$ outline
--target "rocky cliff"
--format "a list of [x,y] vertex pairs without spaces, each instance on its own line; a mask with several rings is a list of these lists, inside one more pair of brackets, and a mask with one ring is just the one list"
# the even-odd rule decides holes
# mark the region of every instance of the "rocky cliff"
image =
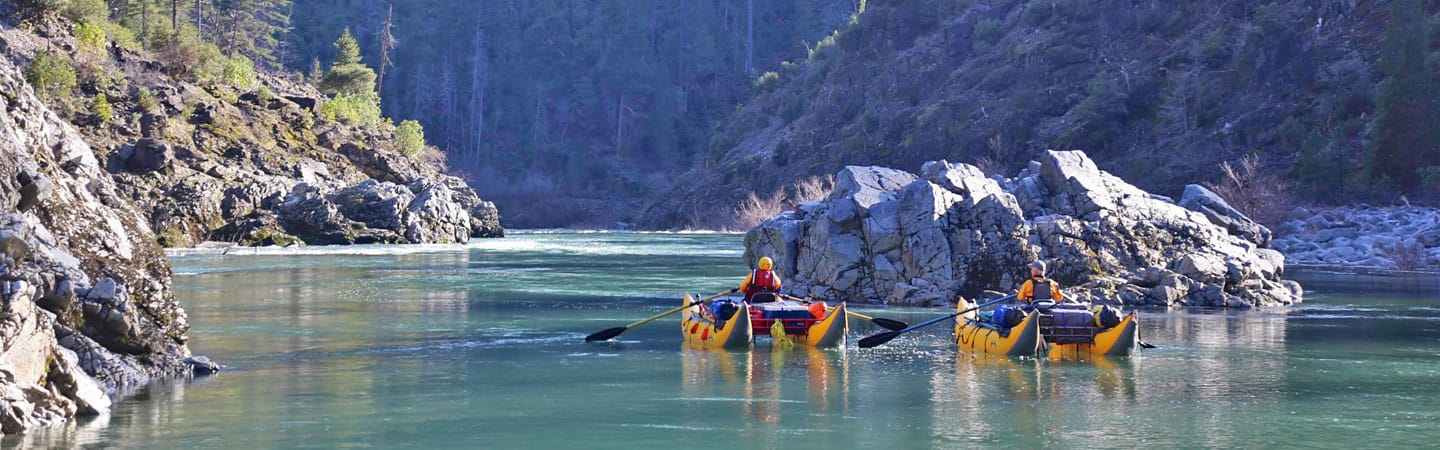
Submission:
[[77,414],[107,413],[111,396],[124,387],[144,383],[152,377],[189,373],[186,314],[169,290],[171,275],[169,264],[143,214],[129,202],[76,129],[40,102],[15,65],[0,59],[0,267],[3,306],[0,310],[0,425],[0,431],[8,434],[62,422]]
[[824,201],[808,202],[755,228],[745,235],[746,259],[752,263],[761,256],[773,256],[791,294],[871,302],[924,305],[949,304],[958,296],[975,296],[986,290],[1011,292],[1029,276],[1024,265],[1035,258],[1050,263],[1050,273],[1072,297],[1085,301],[1131,305],[1248,307],[1286,305],[1302,301],[1299,283],[1282,279],[1285,257],[1269,247],[1270,231],[1247,218],[1202,187],[1191,185],[1180,202],[1146,192],[1098,168],[1082,151],[1049,151],[1013,178],[990,177],[974,166],[937,161],[926,163],[918,175],[882,167],[846,167],[837,174],[836,189]]
[[[46,100],[62,119],[75,125],[93,150],[101,168],[115,180],[116,195],[133,203],[164,246],[188,246],[207,240],[237,242],[244,245],[387,243],[449,243],[503,235],[495,205],[482,199],[460,179],[441,173],[435,161],[401,154],[397,149],[393,125],[363,127],[323,121],[315,111],[326,99],[310,85],[260,73],[253,88],[238,88],[219,83],[193,84],[165,74],[165,66],[148,55],[112,45],[98,53],[72,37],[64,21],[38,23],[33,31],[0,28],[0,56],[23,68],[44,48],[78,68],[83,76],[75,91],[49,96]],[[112,112],[101,118],[90,100],[103,94]],[[108,74],[104,77],[84,75],[96,71]]]

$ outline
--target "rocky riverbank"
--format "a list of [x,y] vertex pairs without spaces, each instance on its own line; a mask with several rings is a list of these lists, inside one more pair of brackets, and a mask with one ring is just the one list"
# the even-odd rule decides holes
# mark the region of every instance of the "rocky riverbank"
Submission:
[[1440,209],[1409,206],[1380,207],[1356,206],[1355,207],[1299,208],[1293,210],[1284,224],[1278,227],[1274,247],[1286,254],[1289,264],[1344,269],[1440,271]]
[[792,294],[896,304],[951,305],[957,296],[976,296],[987,290],[1011,292],[1024,282],[1026,262],[1039,258],[1051,264],[1051,274],[1075,299],[1128,305],[1237,307],[1288,305],[1302,301],[1300,284],[1282,278],[1286,257],[1269,246],[1272,234],[1202,187],[1191,185],[1180,202],[1149,194],[1096,167],[1082,151],[1049,151],[1014,178],[989,177],[976,167],[939,161],[925,164],[919,175],[882,167],[848,167],[837,174],[836,188],[826,200],[806,203],[760,225],[746,234],[746,259],[752,263],[762,255],[773,256],[786,279],[785,289]]
[[[495,205],[480,198],[463,180],[439,172],[440,161],[399,153],[393,125],[353,126],[321,120],[316,110],[327,98],[310,85],[260,73],[253,89],[241,89],[217,83],[193,84],[165,74],[164,65],[150,55],[112,46],[101,54],[86,51],[61,22],[41,22],[31,32],[13,28],[0,28],[0,56],[22,68],[44,48],[76,65],[110,73],[111,81],[80,85],[85,95],[79,99],[56,95],[47,100],[63,120],[75,126],[94,151],[100,165],[115,181],[117,195],[135,204],[164,247],[187,246],[204,241],[224,241],[250,245],[345,244],[360,243],[457,243],[476,237],[503,236]],[[109,118],[98,119],[84,98],[102,95],[108,100]]]
[[171,269],[143,214],[124,197],[77,130],[39,101],[14,65],[0,59],[0,197],[0,289],[4,301],[0,313],[0,427],[5,434],[61,423],[78,414],[104,414],[109,410],[110,398],[123,388],[147,382],[151,377],[179,375],[215,369],[211,364],[194,365],[187,346],[188,325],[185,312],[170,292]]

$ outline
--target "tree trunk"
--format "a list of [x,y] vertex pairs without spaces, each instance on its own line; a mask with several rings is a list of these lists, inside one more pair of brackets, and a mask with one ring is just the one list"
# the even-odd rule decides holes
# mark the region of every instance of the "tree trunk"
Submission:
[[747,39],[746,50],[745,73],[748,75],[754,75],[754,64],[753,60],[754,54],[754,23],[755,5],[754,0],[747,0]]
[[484,50],[484,36],[483,29],[477,25],[475,37],[472,70],[471,103],[472,128],[473,136],[470,142],[474,153],[478,155],[483,143],[485,112],[485,97],[488,86],[488,60]]

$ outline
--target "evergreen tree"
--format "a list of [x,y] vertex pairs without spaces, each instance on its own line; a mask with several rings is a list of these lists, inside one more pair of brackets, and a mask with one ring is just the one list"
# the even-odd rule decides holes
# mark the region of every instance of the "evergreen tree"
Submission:
[[214,8],[217,30],[215,42],[227,56],[243,55],[266,67],[278,67],[281,60],[284,34],[288,32],[290,23],[289,12],[291,0],[215,0]]
[[1396,0],[1391,9],[1390,23],[1383,41],[1380,58],[1380,69],[1386,76],[1379,88],[1377,99],[1379,114],[1376,127],[1377,136],[1371,149],[1368,168],[1373,183],[1387,179],[1403,190],[1414,189],[1421,181],[1416,169],[1440,164],[1440,93],[1436,78],[1426,65],[1429,54],[1430,28],[1420,0]]
[[358,43],[347,27],[342,36],[335,41],[334,46],[339,52],[330,70],[320,81],[320,87],[324,92],[332,94],[358,94],[368,92],[374,92],[376,84],[376,74],[372,69],[361,63],[361,57]]

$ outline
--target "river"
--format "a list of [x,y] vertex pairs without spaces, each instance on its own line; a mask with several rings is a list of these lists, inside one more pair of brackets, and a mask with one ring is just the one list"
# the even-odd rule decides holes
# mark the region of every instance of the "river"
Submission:
[[[764,342],[750,352],[683,351],[675,317],[633,329],[612,343],[584,343],[583,336],[678,306],[680,291],[708,294],[731,288],[745,275],[738,234],[533,233],[457,246],[367,246],[172,252],[176,293],[190,314],[192,349],[228,367],[218,376],[150,385],[117,403],[111,415],[1,440],[4,447],[185,448],[649,448],[678,445],[688,448],[1221,447],[1430,447],[1440,434],[1440,281],[1433,276],[1389,277],[1291,271],[1310,290],[1302,307],[1255,311],[1187,310],[1142,312],[1142,337],[1157,346],[1134,357],[1078,362],[957,356],[944,325],[917,331],[875,349],[856,349],[853,342],[877,329],[854,320],[848,349],[772,351]],[[946,312],[941,309],[858,307],[857,311],[914,322]]]

